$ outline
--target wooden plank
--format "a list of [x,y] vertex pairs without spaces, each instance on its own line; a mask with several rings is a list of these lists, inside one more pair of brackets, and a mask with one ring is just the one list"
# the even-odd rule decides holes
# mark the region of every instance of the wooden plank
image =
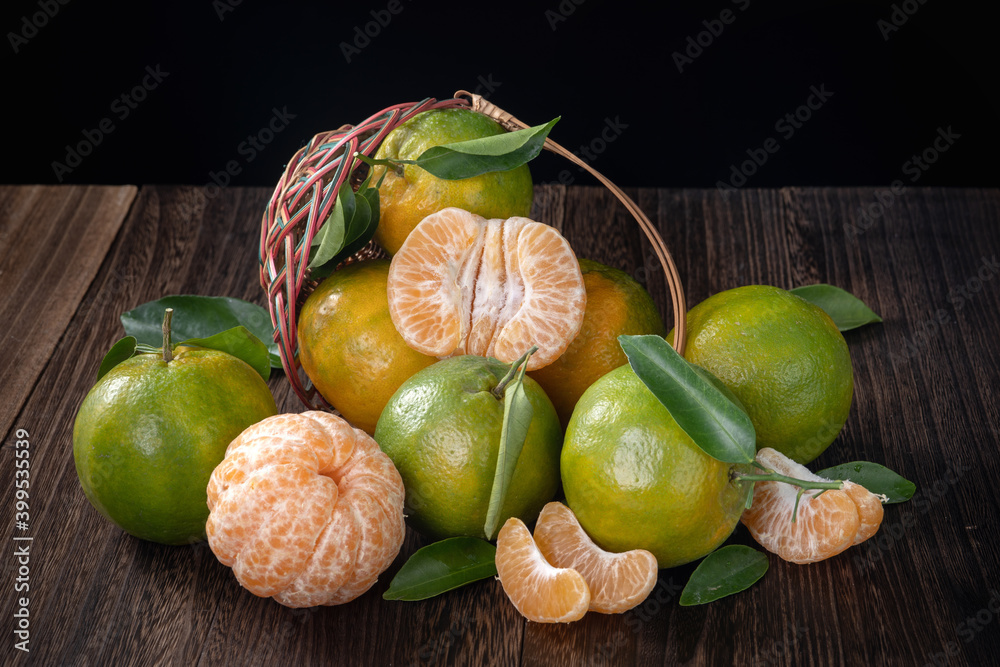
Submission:
[[[516,613],[497,581],[488,580],[422,603],[385,602],[380,597],[397,568],[426,540],[409,531],[400,555],[372,591],[348,606],[294,611],[245,592],[205,546],[165,548],[128,537],[97,514],[82,496],[70,453],[72,422],[105,350],[120,335],[119,312],[171,292],[229,295],[264,304],[256,273],[257,224],[270,190],[227,189],[208,201],[193,187],[144,187],[47,364],[42,360],[16,423],[32,433],[32,530],[31,593],[32,663],[90,663],[273,664],[768,664],[932,664],[950,649],[949,664],[991,664],[1000,647],[999,618],[988,606],[1000,579],[1000,492],[992,482],[1000,473],[996,384],[1000,350],[995,343],[1000,297],[996,252],[1000,245],[1000,190],[912,189],[857,235],[843,226],[860,223],[858,210],[874,201],[875,189],[744,190],[726,197],[713,190],[639,190],[629,192],[656,223],[680,268],[690,306],[720,290],[754,282],[789,287],[817,281],[837,284],[862,297],[886,322],[847,333],[856,375],[855,404],[843,434],[816,466],[861,458],[885,463],[919,484],[915,502],[887,507],[884,527],[875,541],[834,559],[803,567],[772,559],[765,579],[746,592],[703,607],[680,608],[676,600],[694,565],[662,571],[652,596],[637,609],[619,616],[590,615],[569,627],[528,624]],[[598,188],[543,186],[536,190],[535,215],[563,230],[579,254],[618,266],[646,283],[669,323],[667,294],[646,242],[615,200]],[[13,498],[14,456],[9,445],[0,450],[0,494]],[[282,411],[302,410],[280,372],[269,383]],[[5,559],[3,605],[13,608],[13,564]],[[5,521],[0,537],[10,545],[14,526]],[[732,541],[754,545],[741,526]]]
[[[264,294],[258,283],[256,261],[259,217],[270,193],[265,190],[227,189],[217,199],[205,201],[194,188],[143,188],[85,301],[98,306],[81,309],[70,325],[70,331],[39,380],[19,418],[32,434],[32,488],[46,489],[32,499],[33,548],[46,555],[33,562],[32,659],[42,664],[84,661],[92,664],[154,662],[255,664],[285,661],[308,664],[326,662],[324,656],[349,655],[353,664],[424,664],[466,654],[479,663],[498,656],[507,663],[516,661],[524,621],[490,581],[418,607],[381,600],[392,575],[424,541],[410,530],[400,556],[373,591],[349,606],[295,611],[247,593],[204,546],[165,547],[130,538],[91,508],[79,486],[71,454],[73,421],[105,351],[122,333],[117,314],[144,302],[172,293],[229,295],[264,304]],[[270,383],[281,411],[303,410],[280,372]],[[0,461],[3,492],[13,498],[14,451],[7,449]],[[5,522],[2,537],[10,541],[14,527]],[[2,595],[12,609],[12,585]]]
[[[128,537],[95,512],[81,492],[72,457],[72,429],[76,411],[92,383],[104,352],[123,334],[117,315],[141,303],[172,293],[224,294],[263,302],[255,270],[259,217],[267,197],[263,191],[228,190],[216,200],[205,200],[195,188],[143,189],[52,359],[37,382],[17,423],[32,432],[32,489],[45,489],[32,495],[33,547],[46,556],[33,562],[32,577],[38,584],[31,597],[33,619],[32,656],[42,664],[80,661],[103,663],[128,655],[128,663],[164,654],[180,657],[189,640],[209,633],[209,624],[193,622],[195,614],[185,608],[203,591],[218,598],[227,589],[216,559],[197,561],[191,548],[162,548]],[[4,492],[12,496],[13,473],[3,476]],[[142,619],[146,616],[167,619],[153,629]],[[6,472],[13,468],[12,456],[4,456],[0,466]],[[9,540],[12,528],[5,523],[3,535]],[[152,631],[157,641],[148,641]]]
[[[569,629],[528,625],[522,657],[523,664],[927,664],[954,650],[953,664],[987,664],[998,648],[997,633],[971,631],[970,618],[985,618],[1000,568],[997,550],[998,491],[990,482],[998,473],[995,383],[1000,360],[992,338],[998,309],[996,283],[975,282],[996,261],[986,250],[1000,247],[995,221],[1000,198],[996,191],[923,191],[910,193],[859,241],[843,231],[861,205],[874,197],[874,190],[788,189],[777,191],[744,191],[725,199],[716,192],[664,190],[638,193],[645,211],[656,211],[659,229],[678,263],[691,305],[716,292],[745,284],[766,283],[788,288],[821,281],[839,285],[861,297],[886,318],[885,324],[847,333],[856,372],[856,406],[840,439],[816,463],[817,468],[854,459],[879,460],[917,482],[923,496],[911,504],[888,507],[881,539],[838,558],[802,568],[773,558],[765,580],[744,593],[704,607],[680,608],[675,601],[693,566],[663,571],[653,596],[641,607],[621,617],[589,616]],[[948,332],[927,325],[941,308],[954,310]],[[960,309],[948,295],[965,286],[971,295]],[[745,530],[739,526],[731,541],[755,546]],[[639,271],[628,254],[618,252],[619,267]],[[589,251],[616,253],[620,238]],[[576,205],[570,196],[568,216],[599,204]],[[918,350],[897,358],[916,341]],[[956,470],[966,477],[950,482]],[[584,201],[600,195],[584,192]]]
[[[894,198],[878,217],[863,219],[858,212],[878,201],[876,189],[797,191],[804,214],[841,223],[832,234],[839,276],[831,280],[864,298],[885,320],[883,324],[848,333],[856,376],[855,405],[841,440],[820,461],[832,463],[838,451],[885,463],[917,484],[918,493],[910,504],[888,508],[879,536],[851,554],[849,572],[862,595],[841,596],[835,603],[843,625],[841,637],[844,660],[925,665],[941,654],[953,664],[988,664],[1000,647],[1000,632],[966,632],[976,625],[966,622],[988,607],[1000,574],[1000,557],[997,552],[1000,498],[993,481],[999,473],[996,384],[1000,358],[995,336],[1000,295],[995,253],[1000,246],[1000,232],[994,222],[1000,214],[998,191],[919,189]],[[807,583],[796,589],[796,598],[807,594]],[[961,288],[968,288],[965,298],[956,298]]]
[[6,434],[54,349],[100,266],[137,192],[136,186],[36,186],[0,186],[0,291],[5,297],[0,306],[0,318],[6,329],[4,349],[8,362],[0,366],[0,387],[4,387],[4,401],[0,403],[0,433]]

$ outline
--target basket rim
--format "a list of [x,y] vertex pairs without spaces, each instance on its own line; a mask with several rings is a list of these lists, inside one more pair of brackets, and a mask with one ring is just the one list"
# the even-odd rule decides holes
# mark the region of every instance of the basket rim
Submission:
[[[417,114],[434,109],[462,108],[483,114],[510,131],[525,129],[528,125],[479,95],[460,89],[449,99],[426,98],[418,102],[393,105],[373,114],[357,125],[343,125],[336,130],[318,133],[292,156],[277,183],[262,217],[259,250],[260,283],[267,296],[268,307],[283,368],[297,396],[309,409],[325,409],[333,407],[318,393],[302,369],[298,359],[297,318],[304,299],[316,285],[307,267],[313,239],[329,216],[339,191],[364,164],[356,155],[372,156],[388,133]],[[656,227],[634,201],[620,188],[576,155],[547,137],[543,149],[563,157],[589,173],[614,194],[637,222],[653,249],[664,271],[674,316],[674,348],[683,355],[686,344],[686,305],[681,279],[675,263]],[[341,265],[369,259],[378,252],[373,240]]]

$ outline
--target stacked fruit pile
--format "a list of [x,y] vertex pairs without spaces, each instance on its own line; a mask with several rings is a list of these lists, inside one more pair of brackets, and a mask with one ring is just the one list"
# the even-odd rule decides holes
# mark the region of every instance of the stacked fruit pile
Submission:
[[[461,146],[468,160],[494,158],[506,133],[490,119],[469,110],[451,109],[421,113],[387,134],[354,198],[341,198],[312,250],[330,261],[347,245],[355,205],[377,220],[373,237],[392,258],[316,269],[326,275],[298,313],[298,360],[315,387],[341,417],[322,412],[279,416],[265,384],[271,364],[267,348],[244,325],[172,345],[169,309],[158,349],[129,336],[112,349],[79,413],[74,433],[74,453],[83,489],[96,508],[133,535],[171,545],[205,539],[246,589],[293,607],[345,603],[368,590],[399,553],[405,522],[434,542],[415,552],[390,585],[386,599],[419,600],[497,573],[511,601],[531,621],[568,622],[591,610],[618,614],[642,602],[654,586],[658,571],[715,555],[742,519],[758,543],[790,562],[811,562],[832,556],[876,533],[884,501],[859,484],[810,473],[805,467],[834,441],[848,417],[855,383],[842,329],[878,319],[862,304],[837,288],[817,286],[791,292],[768,286],[745,286],[712,296],[689,312],[685,359],[665,343],[665,327],[648,292],[624,272],[576,256],[567,240],[549,225],[531,220],[532,183],[526,162],[464,178],[441,178],[420,162],[431,147]],[[744,579],[723,570],[724,587],[697,570],[682,600],[706,601],[744,589],[763,574],[759,551],[731,546],[728,556]],[[899,477],[873,464],[856,464],[874,491],[900,486]],[[195,303],[174,296],[179,312]]]

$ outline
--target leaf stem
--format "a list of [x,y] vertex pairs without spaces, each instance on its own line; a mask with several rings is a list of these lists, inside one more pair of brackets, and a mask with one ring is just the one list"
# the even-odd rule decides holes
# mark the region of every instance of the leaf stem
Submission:
[[534,345],[516,361],[511,366],[507,373],[498,384],[491,392],[497,400],[503,400],[506,386],[512,381],[521,365],[526,364],[529,357],[538,350],[538,346]]
[[843,480],[834,480],[827,482],[819,482],[803,480],[779,474],[769,470],[767,474],[737,475],[736,479],[744,481],[762,482],[771,481],[787,483],[805,490],[821,489],[825,490],[842,488]]
[[173,309],[171,308],[165,309],[162,326],[163,342],[162,355],[164,361],[169,363],[173,358],[172,346],[171,343],[171,324]]
[[399,175],[402,176],[404,164],[417,164],[416,160],[393,159],[387,158],[378,159],[369,157],[359,152],[355,152],[354,157],[371,167],[382,165],[390,167]]

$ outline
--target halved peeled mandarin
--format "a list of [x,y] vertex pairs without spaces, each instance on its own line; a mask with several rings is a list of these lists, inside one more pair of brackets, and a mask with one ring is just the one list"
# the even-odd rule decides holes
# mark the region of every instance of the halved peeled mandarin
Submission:
[[583,617],[589,608],[591,596],[588,586],[582,575],[573,569],[555,567],[549,564],[536,545],[530,532],[522,521],[513,517],[508,519],[498,534],[495,561],[499,579],[505,592],[518,611],[529,620],[542,623],[566,623],[578,620]]
[[406,343],[419,352],[441,358],[464,354],[492,357],[510,364],[536,344],[539,350],[528,360],[527,371],[549,365],[565,351],[582,327],[586,303],[586,292],[579,264],[567,240],[555,228],[521,217],[489,220],[458,208],[446,208],[421,220],[392,259],[387,288],[391,320]]
[[588,585],[591,596],[589,609],[600,613],[613,614],[625,612],[643,602],[656,584],[658,572],[657,559],[649,551],[638,549],[620,553],[607,552],[598,547],[582,528],[570,508],[560,502],[550,502],[543,509],[535,526],[534,541],[547,562],[558,568],[571,568],[579,572]]
[[[876,533],[882,521],[883,509],[879,497],[857,484],[845,480],[842,489],[821,491],[816,490],[804,491],[799,500],[797,514],[793,515],[799,488],[788,483],[769,481],[755,483],[752,507],[744,512],[741,519],[757,542],[767,550],[790,562],[802,564],[824,560],[866,540]],[[807,481],[829,482],[772,448],[763,448],[757,454],[757,463],[780,474]]]

